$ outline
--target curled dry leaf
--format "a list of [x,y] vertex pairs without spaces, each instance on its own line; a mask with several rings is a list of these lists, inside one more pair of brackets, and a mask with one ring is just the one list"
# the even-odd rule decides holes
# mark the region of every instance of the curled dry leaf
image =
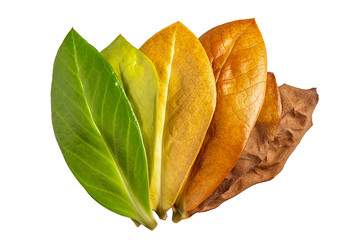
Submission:
[[[295,149],[304,135],[312,125],[312,114],[318,102],[318,95],[315,89],[304,90],[284,84],[279,88],[283,110],[282,113],[282,118],[274,139],[266,138],[263,137],[262,129],[256,126],[253,131],[241,157],[236,164],[230,173],[217,189],[203,202],[195,209],[188,213],[188,217],[198,212],[204,212],[215,208],[225,201],[235,196],[253,185],[273,179],[283,168],[289,156]],[[243,162],[249,162],[250,158],[255,159],[255,161],[250,161],[252,165],[256,165],[256,161],[261,161],[257,166],[246,168],[243,167]]]
[[180,216],[193,209],[209,196],[229,173],[239,158],[252,129],[256,122],[264,100],[266,85],[266,74],[267,62],[265,45],[261,34],[254,19],[231,22],[211,29],[199,38],[206,51],[214,70],[217,92],[217,100],[215,112],[201,149],[183,192],[176,202],[176,211],[174,215]]
[[177,22],[162,30],[146,41],[140,50],[148,56],[154,64],[159,76],[159,96],[156,137],[156,158],[153,168],[150,172],[150,192],[152,207],[158,214],[160,218],[165,218],[167,210],[172,207],[188,175],[198,153],[214,112],[216,99],[216,92],[214,75],[208,58],[200,42],[193,33],[181,23]]

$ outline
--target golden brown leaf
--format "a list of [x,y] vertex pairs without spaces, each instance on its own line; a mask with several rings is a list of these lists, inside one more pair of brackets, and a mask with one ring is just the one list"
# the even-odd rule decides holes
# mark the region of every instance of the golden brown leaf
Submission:
[[239,158],[259,114],[264,100],[266,85],[266,69],[267,65],[265,44],[254,19],[231,22],[211,29],[199,38],[206,51],[214,70],[217,92],[217,101],[214,116],[206,135],[204,142],[183,192],[176,202],[176,209],[181,215],[188,211],[193,209],[215,190],[232,169]]
[[275,135],[279,125],[281,118],[282,109],[280,95],[275,76],[273,73],[269,72],[267,74],[267,78],[265,98],[263,106],[259,116],[257,120],[256,125],[261,131],[263,133],[264,137],[268,138],[273,139]]
[[155,161],[150,169],[150,192],[152,207],[161,218],[165,218],[167,210],[172,207],[187,177],[199,151],[212,117],[216,103],[216,92],[215,81],[211,66],[205,51],[196,36],[181,23],[177,22],[162,30],[146,41],[140,49],[154,64],[159,76],[159,100],[157,120],[157,138],[156,142],[157,156]]
[[[283,168],[289,156],[295,149],[304,135],[312,125],[312,114],[318,102],[318,95],[315,89],[303,90],[287,85],[283,85],[279,88],[283,107],[282,118],[274,139],[264,138],[260,128],[256,126],[253,131],[241,157],[236,164],[230,173],[216,190],[203,202],[199,206],[188,213],[187,217],[189,217],[197,212],[204,212],[215,208],[225,201],[235,196],[253,185],[273,179]],[[253,167],[244,168],[243,162],[250,162]],[[255,163],[261,161],[258,165]]]

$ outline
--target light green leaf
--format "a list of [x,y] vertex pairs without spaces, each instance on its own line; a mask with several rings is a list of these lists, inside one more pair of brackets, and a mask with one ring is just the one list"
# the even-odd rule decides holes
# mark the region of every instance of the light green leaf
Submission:
[[69,167],[77,179],[91,196],[102,205],[112,211],[131,218],[150,229],[156,228],[156,224],[151,211],[149,196],[149,185],[146,155],[141,135],[140,128],[129,101],[119,80],[112,68],[96,49],[86,42],[73,28],[66,37],[59,49],[54,63],[53,78],[51,94],[52,118],[55,135],[65,159]]
[[[157,171],[156,159],[161,156],[161,151],[156,151],[156,141],[161,141],[156,134],[159,79],[155,67],[148,57],[129,43],[124,37],[120,35],[108,46],[101,53],[110,64],[119,78],[121,79],[123,86],[138,120],[141,130],[147,155],[149,171],[151,181],[158,181],[153,178],[159,178],[159,174],[155,174]],[[154,199],[150,202],[155,203]],[[150,195],[151,197],[155,195]]]

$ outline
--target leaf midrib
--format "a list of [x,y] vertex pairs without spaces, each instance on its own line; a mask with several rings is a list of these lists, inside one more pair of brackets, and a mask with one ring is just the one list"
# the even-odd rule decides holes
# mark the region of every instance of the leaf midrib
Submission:
[[168,103],[168,97],[170,81],[172,72],[172,68],[175,51],[176,37],[178,26],[177,24],[176,26],[173,37],[174,38],[172,46],[172,51],[171,55],[169,72],[168,77],[168,83],[166,87],[165,103],[164,114],[164,119],[162,128],[161,147],[161,155],[160,162],[161,160],[160,166],[161,166],[160,183],[160,187],[159,204],[158,209],[164,210],[163,209],[163,204],[162,200],[163,196],[163,183],[164,179],[163,178],[164,173],[163,148],[163,143],[164,135],[165,131],[164,131],[166,120],[166,115],[167,117],[166,111]]

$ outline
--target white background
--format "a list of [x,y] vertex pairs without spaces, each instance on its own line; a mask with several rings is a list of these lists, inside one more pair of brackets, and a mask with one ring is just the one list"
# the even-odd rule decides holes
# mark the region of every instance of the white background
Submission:
[[[356,1],[263,1],[198,1],[194,0],[162,1],[38,1],[0,1],[0,205],[0,239],[191,239],[360,239],[360,200],[359,193],[360,173],[359,141],[360,65],[360,13]],[[122,34],[137,48],[156,32],[176,21],[181,21],[198,36],[213,27],[226,22],[255,17],[266,43],[268,55],[268,70],[275,72],[279,85],[285,83],[302,88],[316,87],[321,98],[313,116],[314,124],[290,158],[283,171],[272,181],[254,186],[212,211],[196,215],[177,224],[167,221],[158,221],[158,227],[152,232],[142,227],[136,228],[130,220],[113,213],[98,205],[85,191],[71,174],[60,152],[52,130],[50,108],[50,91],[53,63],[58,47],[72,26],[90,43],[100,50],[107,46],[118,34]]]

